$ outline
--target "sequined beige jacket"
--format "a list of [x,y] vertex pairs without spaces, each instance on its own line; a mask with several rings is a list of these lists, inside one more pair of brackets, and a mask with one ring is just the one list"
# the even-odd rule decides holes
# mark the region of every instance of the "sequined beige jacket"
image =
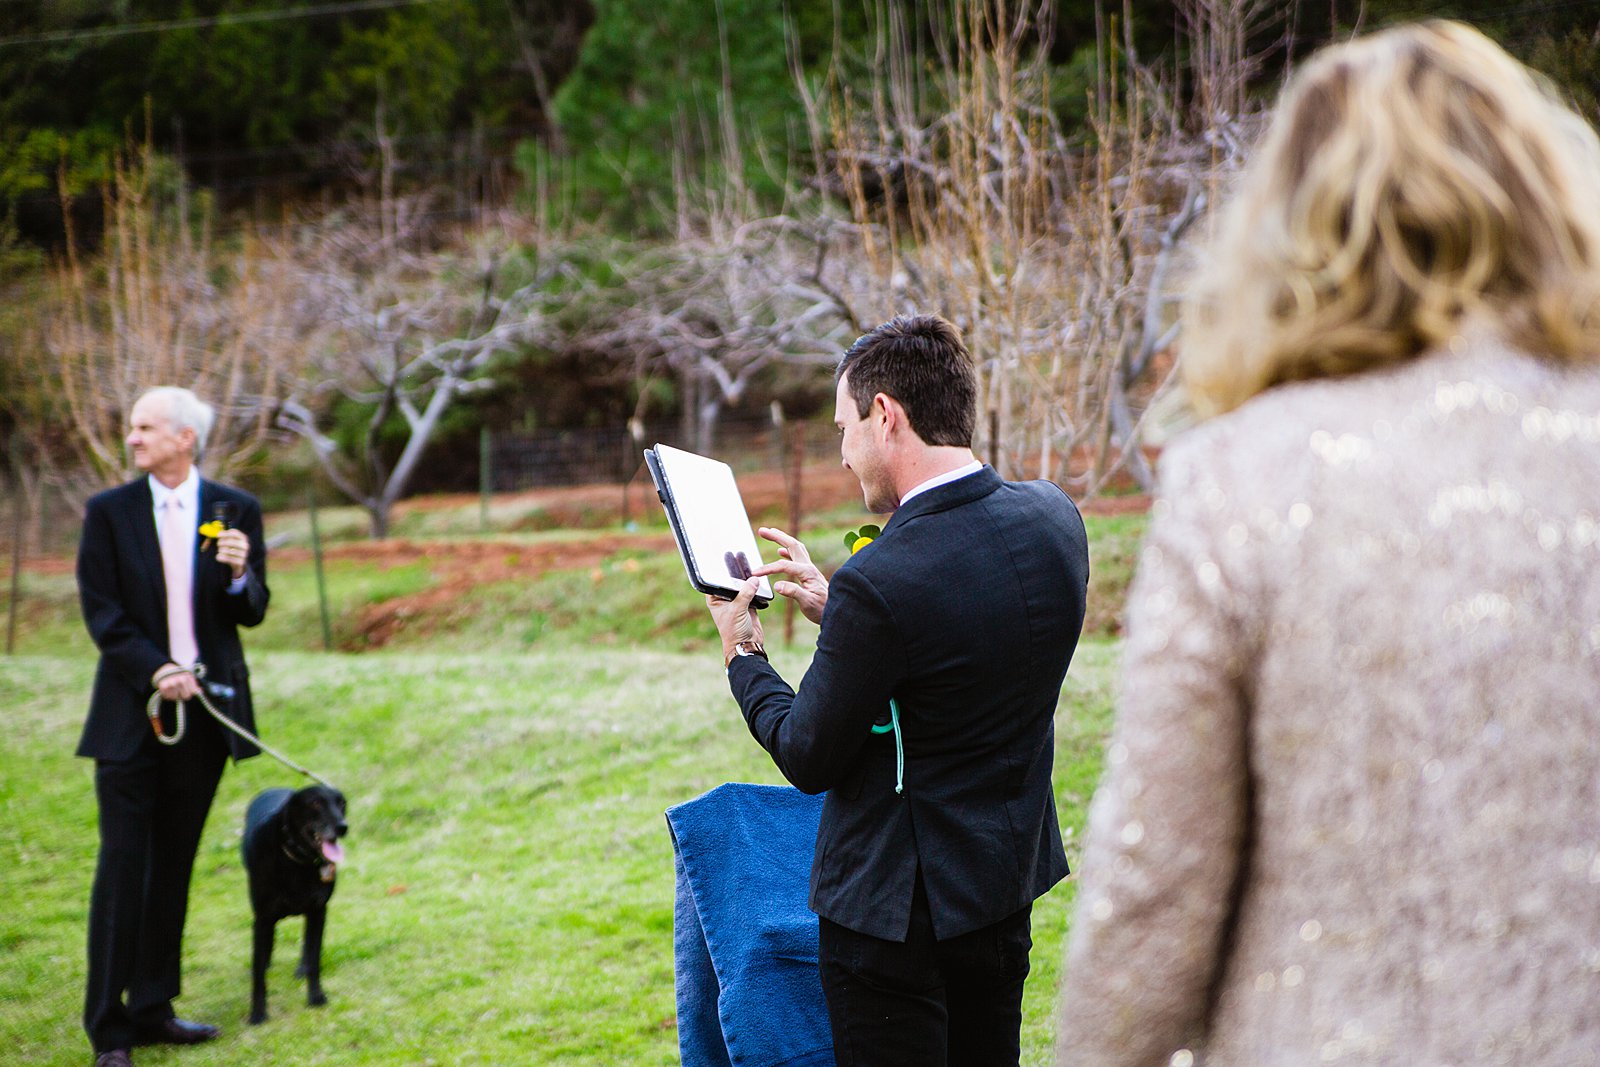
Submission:
[[1123,689],[1104,779],[1092,806],[1059,1019],[1059,1065],[1294,1067],[1323,1064],[1538,1066],[1600,1064],[1600,372],[1557,370],[1481,337],[1384,372],[1277,388],[1174,441],[1160,467],[1161,490],[1131,598]]

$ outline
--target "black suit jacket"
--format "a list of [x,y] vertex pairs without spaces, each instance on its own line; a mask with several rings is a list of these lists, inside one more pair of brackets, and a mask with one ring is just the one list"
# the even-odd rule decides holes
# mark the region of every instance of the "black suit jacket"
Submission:
[[[78,756],[120,761],[132,757],[150,726],[145,712],[154,672],[169,661],[164,574],[148,478],[144,477],[92,497],[87,504],[77,563],[80,600],[85,623],[100,652],[90,707],[77,752]],[[196,558],[193,587],[195,636],[208,678],[233,686],[237,695],[230,701],[211,700],[234,721],[254,733],[255,728],[247,668],[237,628],[262,622],[269,600],[261,508],[249,493],[201,479],[199,521],[210,518],[213,502],[232,502],[235,526],[251,541],[244,591],[230,595],[231,570],[215,561],[215,547]],[[225,730],[235,760],[257,754],[258,748]],[[197,705],[189,707],[189,715],[206,715]]]
[[[887,940],[905,940],[917,871],[925,884],[937,938],[945,939],[991,924],[1025,907],[1068,873],[1052,792],[1053,716],[1084,617],[1088,568],[1086,533],[1078,511],[1060,488],[1048,482],[1008,483],[988,469],[918,495],[895,512],[880,537],[854,555],[833,575],[815,655],[797,693],[758,657],[735,657],[729,680],[752,732],[792,784],[809,793],[827,791],[812,869],[810,905],[818,914],[850,929]],[[893,735],[871,733],[872,723],[885,717],[892,696],[900,707],[905,759],[903,796],[895,794],[896,758]]]

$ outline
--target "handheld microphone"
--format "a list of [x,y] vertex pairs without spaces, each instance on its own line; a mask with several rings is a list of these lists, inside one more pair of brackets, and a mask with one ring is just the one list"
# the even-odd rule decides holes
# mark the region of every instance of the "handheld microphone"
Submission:
[[210,538],[231,528],[232,520],[234,513],[234,506],[230,501],[218,500],[211,504],[211,522],[207,525],[213,529],[207,530],[208,538],[202,546],[202,551],[212,544]]

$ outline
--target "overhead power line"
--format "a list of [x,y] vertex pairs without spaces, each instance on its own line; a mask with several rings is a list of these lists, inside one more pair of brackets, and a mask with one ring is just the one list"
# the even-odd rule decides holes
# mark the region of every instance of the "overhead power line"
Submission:
[[54,31],[0,38],[0,46],[49,44],[108,39],[137,34],[265,22],[290,20],[382,10],[435,2],[435,0],[347,0],[343,2],[310,7],[266,9],[209,16],[126,24],[83,29]]

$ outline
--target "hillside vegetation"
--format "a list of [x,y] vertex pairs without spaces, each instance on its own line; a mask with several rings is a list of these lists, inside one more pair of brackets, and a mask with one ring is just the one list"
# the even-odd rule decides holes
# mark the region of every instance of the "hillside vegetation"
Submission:
[[[372,534],[382,537],[395,502],[418,490],[472,489],[479,433],[674,425],[676,443],[714,452],[723,416],[810,418],[830,403],[828,367],[857,335],[899,311],[941,311],[962,327],[980,368],[979,450],[1009,477],[1052,477],[1081,500],[1154,479],[1140,442],[1150,398],[1172,382],[1182,345],[1175,322],[1192,237],[1231,187],[1282,74],[1322,42],[1406,18],[1440,14],[1471,19],[1546,74],[1592,116],[1600,71],[1586,4],[1501,5],[1484,0],[1214,3],[1209,0],[975,0],[684,4],[384,0],[338,16],[308,0],[271,11],[240,0],[195,4],[12,5],[1,13],[0,162],[0,419],[9,497],[21,496],[33,544],[95,488],[123,476],[122,421],[138,390],[156,380],[191,384],[220,407],[211,472],[269,495],[310,479],[367,509]],[[284,193],[272,175],[286,158],[307,188]]]

